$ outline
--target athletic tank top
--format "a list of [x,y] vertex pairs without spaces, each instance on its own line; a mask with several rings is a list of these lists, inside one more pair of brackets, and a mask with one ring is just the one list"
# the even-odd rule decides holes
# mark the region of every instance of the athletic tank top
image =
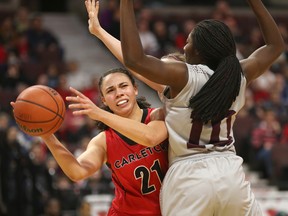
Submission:
[[[168,168],[168,145],[167,141],[160,144],[154,147],[147,147],[136,143],[119,133],[110,128],[105,131],[106,135],[107,151],[107,166],[112,170],[112,180],[115,186],[115,195],[108,215],[128,216],[129,215],[133,216],[138,215],[160,216],[159,194],[162,181]],[[142,122],[146,124],[150,122],[150,114],[153,109],[149,108],[143,110]]]
[[234,138],[232,128],[236,115],[243,106],[245,102],[245,97],[246,79],[242,75],[240,91],[235,101],[230,108],[229,115],[220,122],[211,122],[205,125],[200,122],[194,121],[191,118],[192,109],[188,107],[190,98],[196,95],[199,91],[213,74],[215,72],[204,65],[192,65],[186,64],[188,68],[189,77],[186,85],[176,97],[170,99],[166,96],[168,88],[161,94],[159,94],[161,100],[164,104],[165,110],[165,120],[169,135],[169,145],[168,156],[170,164],[177,160],[197,154],[202,153],[207,153],[215,151],[230,151],[235,152],[234,143]]

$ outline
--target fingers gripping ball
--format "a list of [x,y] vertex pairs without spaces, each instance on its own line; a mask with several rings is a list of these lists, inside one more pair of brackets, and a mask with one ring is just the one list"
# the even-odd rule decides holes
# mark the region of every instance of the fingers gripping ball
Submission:
[[20,93],[16,100],[14,107],[14,117],[18,125],[22,131],[31,136],[40,136],[46,134],[51,134],[56,132],[60,127],[64,119],[65,113],[66,111],[65,104],[60,94],[55,90],[47,86],[41,85],[36,85],[29,87]]

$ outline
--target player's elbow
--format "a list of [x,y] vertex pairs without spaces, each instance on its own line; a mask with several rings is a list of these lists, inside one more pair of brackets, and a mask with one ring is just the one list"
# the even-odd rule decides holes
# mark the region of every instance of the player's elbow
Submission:
[[79,175],[80,174],[74,173],[76,174],[71,174],[67,175],[70,180],[76,183],[84,179],[85,178]]
[[128,69],[135,70],[133,69],[137,68],[137,61],[135,61],[135,60],[128,57],[129,58],[125,58],[123,59],[125,67],[130,68]]
[[89,173],[85,172],[86,171],[82,171],[79,169],[75,169],[73,170],[71,172],[71,170],[68,172],[66,172],[67,177],[72,181],[74,182],[78,182],[82,180],[83,180],[89,176]]
[[286,48],[286,46],[283,40],[279,40],[277,44],[274,44],[273,48],[273,52],[276,56],[280,56],[281,54],[285,52]]
[[279,55],[280,55],[286,51],[286,46],[284,42],[284,40],[282,44],[279,48]]
[[141,54],[128,54],[130,53],[124,54],[123,52],[123,61],[125,66],[131,70],[135,70],[136,71],[143,65],[144,59],[145,56]]
[[70,178],[69,176],[69,178],[72,182],[77,183],[81,181],[81,179],[74,178]]

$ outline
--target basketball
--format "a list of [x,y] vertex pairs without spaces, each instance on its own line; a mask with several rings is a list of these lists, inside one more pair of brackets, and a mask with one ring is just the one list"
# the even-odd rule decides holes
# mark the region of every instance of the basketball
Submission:
[[35,85],[27,88],[20,93],[15,102],[13,113],[17,124],[22,131],[31,136],[38,136],[55,133],[59,129],[62,124],[65,115],[66,109],[64,101],[59,93],[55,90],[47,86],[41,85]]

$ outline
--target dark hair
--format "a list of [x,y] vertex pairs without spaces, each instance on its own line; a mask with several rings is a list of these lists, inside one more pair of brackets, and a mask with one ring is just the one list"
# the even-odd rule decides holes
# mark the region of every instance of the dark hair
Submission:
[[189,105],[193,110],[192,114],[192,118],[206,123],[209,121],[219,121],[226,117],[228,114],[229,109],[239,93],[241,81],[241,77],[243,73],[240,63],[236,55],[236,45],[232,34],[227,25],[219,21],[210,19],[199,22],[195,27],[191,35],[192,37],[193,45],[207,66],[215,72],[195,96],[190,98]]
[[[114,68],[116,69],[112,69],[104,73],[99,79],[99,80],[98,84],[101,95],[103,96],[102,89],[102,84],[105,77],[110,74],[116,73],[120,73],[124,74],[128,77],[131,82],[133,86],[136,86],[136,83],[134,78],[131,73],[127,70],[122,68]],[[151,105],[151,104],[147,102],[145,97],[136,97],[137,103],[140,108],[140,109],[144,109],[152,106]],[[100,131],[107,130],[109,127],[107,125],[100,121],[96,121],[96,126]],[[113,113],[113,111],[107,106],[103,104],[100,107],[105,110],[111,113]]]

